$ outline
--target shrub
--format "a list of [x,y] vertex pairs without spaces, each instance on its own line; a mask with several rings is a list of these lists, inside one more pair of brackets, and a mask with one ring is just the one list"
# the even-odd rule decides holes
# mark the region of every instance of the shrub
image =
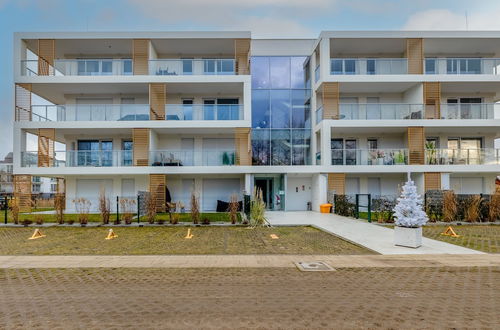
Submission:
[[251,201],[250,212],[250,222],[252,227],[263,226],[269,225],[265,215],[266,205],[263,199],[262,189],[258,188],[254,190],[253,200]]
[[239,206],[237,194],[233,194],[230,196],[230,200],[228,208],[229,219],[233,225],[234,224],[235,224],[237,220],[237,215]]
[[19,202],[17,198],[15,197],[9,201],[9,206],[11,213],[12,219],[15,224],[18,224],[19,222],[19,212],[20,214]]
[[199,199],[196,192],[193,191],[191,194],[191,218],[193,222],[193,224],[198,224],[199,222],[200,217],[199,206]]
[[100,191],[99,198],[99,208],[101,217],[103,224],[109,224],[110,216],[111,212],[110,205],[110,201],[108,197],[106,196],[106,192],[104,188],[103,187]]
[[123,198],[119,200],[120,205],[122,218],[124,220],[125,224],[131,224],[133,218],[136,202],[134,199],[127,198]]
[[209,225],[210,223],[210,221],[208,217],[204,217],[202,220],[202,224],[205,225]]
[[500,188],[497,188],[494,194],[492,195],[488,204],[488,219],[490,222],[494,222],[498,220],[500,217]]
[[455,220],[457,217],[458,209],[458,205],[456,196],[454,192],[450,190],[444,192],[443,197],[443,221],[447,222],[451,222]]
[[148,194],[145,201],[146,211],[146,217],[148,221],[148,223],[153,224],[155,223],[157,213],[156,210],[156,198],[154,194],[150,193],[151,194]]
[[180,216],[178,213],[174,213],[173,212],[172,217],[171,223],[174,224],[178,224]]
[[78,214],[78,220],[82,226],[85,226],[88,222],[89,215],[89,211],[91,206],[91,202],[85,198],[81,197],[81,198],[74,199],[73,202],[75,204],[75,208]]
[[334,213],[340,215],[349,217],[353,217],[355,214],[355,204],[350,202],[347,195],[337,195],[337,193],[334,197]]
[[55,195],[54,200],[54,205],[56,213],[56,222],[59,224],[64,224],[64,218],[65,202],[65,198],[64,194],[59,193]]
[[42,225],[44,222],[44,218],[42,214],[35,214],[35,223],[38,225]]
[[465,211],[466,217],[466,221],[472,222],[476,222],[480,221],[480,207],[482,200],[481,196],[479,195],[472,195],[467,201],[467,207]]

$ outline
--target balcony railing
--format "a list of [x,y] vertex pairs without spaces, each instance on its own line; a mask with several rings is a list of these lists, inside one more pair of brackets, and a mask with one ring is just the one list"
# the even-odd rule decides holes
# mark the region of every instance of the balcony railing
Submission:
[[476,104],[440,104],[440,113],[441,119],[494,119],[494,112],[495,104],[480,103]]
[[402,74],[407,74],[408,69],[407,60],[406,58],[371,58],[373,59],[365,58],[333,58],[331,61],[331,75],[379,75]]
[[159,150],[157,151],[150,151],[149,157],[150,165],[153,166],[211,166],[232,165],[236,165],[236,155],[235,150],[205,150],[201,151],[187,150]]
[[[133,75],[133,63],[131,59],[56,59],[53,66],[52,66],[47,63],[44,65],[39,65],[38,60],[25,60],[21,61],[21,74],[29,76],[43,75],[60,76],[101,76],[124,75]],[[45,72],[38,72],[41,70]]]
[[150,75],[235,75],[235,59],[158,59],[158,60],[149,60],[149,71]]
[[316,124],[319,124],[323,119],[323,108],[322,106],[316,109]]
[[500,59],[496,58],[426,58],[424,61],[425,73],[428,74],[482,74],[495,75],[500,74]]
[[32,121],[128,121],[149,120],[149,104],[80,104],[76,105],[32,105]]
[[[79,150],[77,151],[56,151],[49,161],[49,165],[52,167],[101,167],[132,166],[133,153],[132,150],[99,150],[85,151]],[[38,167],[38,151],[27,151],[25,152],[21,152],[21,167]]]
[[346,120],[372,120],[391,119],[395,120],[412,119],[424,119],[424,108],[423,104],[383,104],[379,103],[365,104],[361,104],[355,103],[351,104],[341,103],[339,105],[340,111],[340,115],[339,119]]
[[168,104],[166,107],[166,120],[200,120],[204,121],[211,120],[243,120],[243,105],[237,104]]
[[331,149],[332,157],[332,165],[408,165],[408,149],[372,149],[374,150],[366,149]]
[[496,165],[500,164],[500,149],[490,148],[483,148],[481,149],[429,149],[425,150],[425,163],[431,165]]

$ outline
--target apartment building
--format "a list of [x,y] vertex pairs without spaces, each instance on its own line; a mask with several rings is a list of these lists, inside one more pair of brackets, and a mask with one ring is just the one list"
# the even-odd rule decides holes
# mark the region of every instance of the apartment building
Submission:
[[[320,204],[326,202],[330,192],[341,194],[395,195],[410,171],[421,193],[433,189],[452,189],[459,193],[490,193],[495,187],[495,177],[500,174],[500,153],[494,141],[500,137],[500,109],[496,104],[500,97],[500,32],[346,32],[331,31],[312,39],[252,39],[250,32],[16,33],[14,40],[15,107],[14,140],[14,188],[22,201],[32,176],[52,177],[57,191],[66,193],[67,209],[73,209],[72,200],[77,197],[89,198],[96,209],[99,192],[103,191],[110,196],[136,196],[139,191],[154,191],[161,203],[170,197],[188,206],[191,191],[199,193],[203,211],[215,211],[218,200],[227,201],[232,193],[252,193],[256,187],[261,188],[269,210],[318,210]],[[31,150],[27,141],[29,135],[37,138],[37,150]]]

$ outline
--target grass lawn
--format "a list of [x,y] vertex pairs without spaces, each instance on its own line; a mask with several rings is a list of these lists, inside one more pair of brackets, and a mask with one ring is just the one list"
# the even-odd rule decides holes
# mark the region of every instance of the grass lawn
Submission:
[[460,237],[456,238],[448,236],[440,235],[448,227],[445,225],[441,226],[435,225],[423,227],[423,235],[429,238],[438,240],[489,253],[500,253],[500,225],[471,225],[451,226]]
[[[26,219],[34,222],[35,224],[36,217],[41,217],[45,223],[51,223],[56,222],[56,218],[55,214],[40,214],[36,215],[31,213],[27,214],[28,213],[22,214],[22,212],[19,216],[19,221],[21,222]],[[227,213],[200,213],[200,224],[204,218],[208,218],[212,222],[230,222],[229,217]],[[190,213],[179,213],[179,222],[192,222],[191,218]],[[78,214],[64,214],[66,224],[69,220],[73,220],[76,223],[78,223]],[[102,222],[100,214],[89,214],[89,222]],[[164,220],[167,224],[169,221],[169,215],[166,213],[159,213],[157,216],[157,220],[159,219]],[[116,218],[116,213],[112,213],[110,217],[110,222],[114,222]],[[0,222],[4,224],[4,213],[3,210],[0,214]],[[8,214],[8,223],[13,223],[13,221],[10,212]],[[141,216],[141,221],[147,222],[147,218],[145,216]],[[238,221],[242,220],[240,214],[238,214]],[[134,219],[133,221],[135,222],[138,220]],[[134,212],[134,218],[136,215]]]
[[[0,228],[0,255],[146,255],[241,254],[374,254],[372,252],[312,227],[290,227],[258,228],[252,229],[245,227],[195,227],[191,229],[193,235],[193,239],[185,239],[187,227],[118,227],[113,229],[119,238],[111,240],[105,240],[109,228],[101,227],[86,228],[78,227],[53,227],[41,229],[46,237],[34,240],[28,240],[35,229],[23,228]],[[275,234],[280,238],[271,239],[270,234]]]

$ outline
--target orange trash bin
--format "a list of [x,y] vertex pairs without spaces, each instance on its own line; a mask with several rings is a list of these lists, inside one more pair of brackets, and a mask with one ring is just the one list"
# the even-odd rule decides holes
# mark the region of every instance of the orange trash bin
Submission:
[[329,213],[331,212],[332,204],[327,203],[325,204],[321,204],[320,207],[320,212],[323,213]]

